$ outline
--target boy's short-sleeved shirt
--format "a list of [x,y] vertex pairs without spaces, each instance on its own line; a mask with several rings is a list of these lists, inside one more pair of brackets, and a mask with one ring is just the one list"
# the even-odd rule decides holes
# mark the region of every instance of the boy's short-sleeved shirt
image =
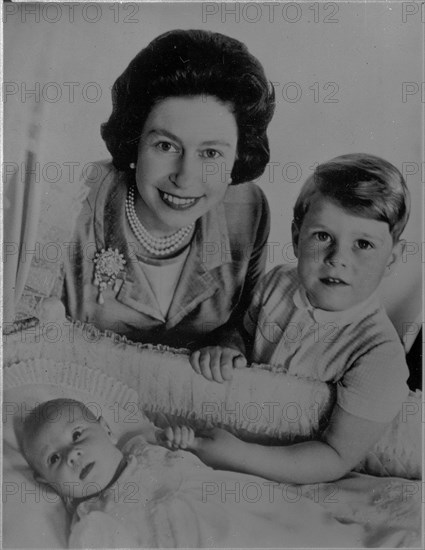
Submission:
[[398,413],[408,393],[407,379],[409,375],[403,348],[396,331],[375,294],[365,301],[347,310],[338,312],[325,311],[312,307],[299,280],[296,267],[285,265],[274,268],[259,283],[254,293],[254,299],[244,319],[244,328],[254,340],[251,361],[283,366],[288,374],[311,378],[337,384],[337,404],[347,412],[359,417],[378,422],[388,422]]

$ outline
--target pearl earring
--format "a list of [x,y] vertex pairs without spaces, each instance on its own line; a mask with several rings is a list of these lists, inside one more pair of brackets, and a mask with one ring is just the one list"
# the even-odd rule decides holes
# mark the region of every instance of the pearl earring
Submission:
[[135,165],[136,166],[134,162],[133,162],[129,164],[130,168],[131,169],[135,169]]

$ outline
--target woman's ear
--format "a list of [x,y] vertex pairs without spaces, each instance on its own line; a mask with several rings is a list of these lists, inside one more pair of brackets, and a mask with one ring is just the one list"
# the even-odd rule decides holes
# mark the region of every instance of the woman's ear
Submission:
[[391,274],[402,256],[405,249],[406,244],[406,240],[399,240],[394,244],[388,259],[384,276],[385,277]]
[[299,234],[300,230],[295,220],[292,220],[291,228],[292,236],[292,240],[294,251],[295,256],[298,258],[298,246]]
[[109,426],[105,419],[101,416],[97,419],[99,423],[106,432],[108,435],[111,441],[114,445],[116,445],[118,441],[117,437],[112,433],[112,431]]

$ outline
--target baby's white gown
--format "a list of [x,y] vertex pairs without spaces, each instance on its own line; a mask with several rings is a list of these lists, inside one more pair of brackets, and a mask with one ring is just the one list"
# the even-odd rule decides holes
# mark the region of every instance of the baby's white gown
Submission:
[[145,547],[156,548],[179,547],[274,547],[283,548],[306,547],[359,547],[362,536],[360,526],[340,524],[320,505],[302,496],[297,486],[273,483],[256,476],[211,469],[190,452],[168,450],[160,446],[148,444],[142,436],[136,436],[125,446],[124,453],[129,455],[129,463],[118,480],[100,495],[82,503],[77,507],[69,542],[69,548],[100,548]]

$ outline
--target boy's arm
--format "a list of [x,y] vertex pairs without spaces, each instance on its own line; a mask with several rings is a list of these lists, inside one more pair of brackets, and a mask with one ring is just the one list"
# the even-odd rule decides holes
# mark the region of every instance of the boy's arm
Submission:
[[375,422],[357,417],[336,406],[329,425],[324,433],[321,441],[310,441],[287,446],[277,446],[273,447],[244,442],[223,430],[214,430],[210,438],[197,438],[193,450],[204,462],[216,468],[234,470],[256,475],[279,482],[304,483],[324,482],[339,479],[356,466],[375,442],[379,439],[388,424]]

